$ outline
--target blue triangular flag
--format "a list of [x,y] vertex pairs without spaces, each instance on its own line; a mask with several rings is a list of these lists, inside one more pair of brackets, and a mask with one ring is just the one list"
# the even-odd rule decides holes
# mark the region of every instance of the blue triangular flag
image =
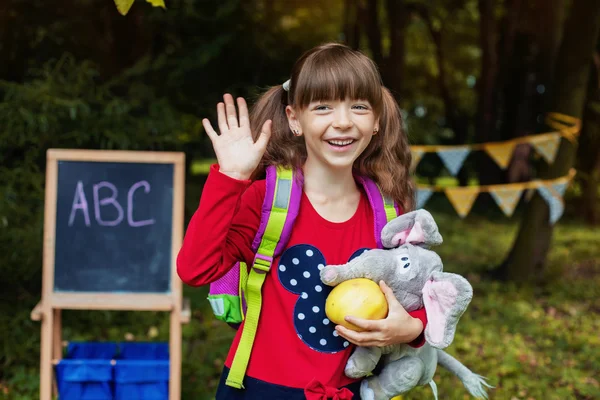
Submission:
[[564,183],[560,183],[554,184],[552,185],[553,189],[557,192],[563,197],[567,187],[567,182],[562,182]]
[[432,195],[433,191],[429,189],[427,189],[421,188],[417,190],[417,204],[416,209],[421,209]]
[[468,147],[460,148],[457,147],[450,150],[441,150],[437,151],[438,156],[442,159],[443,163],[452,175],[455,176],[461,168],[466,158],[470,152],[470,150]]
[[[550,190],[546,187],[539,187],[538,191],[543,199],[546,201],[549,207],[550,213],[549,219],[551,224],[553,224],[560,219],[564,211],[564,206],[562,198],[554,196]],[[564,194],[564,188],[559,188],[560,189]],[[555,186],[559,186],[563,184],[552,185]],[[566,183],[565,186],[566,189]]]

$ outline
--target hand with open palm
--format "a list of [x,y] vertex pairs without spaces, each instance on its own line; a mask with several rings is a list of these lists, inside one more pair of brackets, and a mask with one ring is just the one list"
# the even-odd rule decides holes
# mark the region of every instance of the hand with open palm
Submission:
[[215,131],[207,118],[203,119],[202,123],[212,143],[220,169],[220,172],[233,178],[243,180],[249,178],[258,165],[266,149],[267,144],[270,138],[272,121],[268,119],[263,125],[260,134],[255,142],[252,136],[247,105],[243,98],[238,98],[237,103],[239,114],[238,118],[233,98],[230,94],[224,94],[224,101],[217,104],[218,123],[220,134]]

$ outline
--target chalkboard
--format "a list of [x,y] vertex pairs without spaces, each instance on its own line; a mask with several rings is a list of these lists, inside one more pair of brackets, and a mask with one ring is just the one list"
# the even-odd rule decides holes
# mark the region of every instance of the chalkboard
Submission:
[[168,293],[171,289],[172,265],[172,234],[174,191],[174,165],[169,163],[76,161],[57,160],[54,266],[54,292]]

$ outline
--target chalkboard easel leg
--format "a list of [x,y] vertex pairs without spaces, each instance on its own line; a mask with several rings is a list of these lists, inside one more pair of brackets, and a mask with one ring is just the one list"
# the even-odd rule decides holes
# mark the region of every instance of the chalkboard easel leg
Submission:
[[40,400],[51,400],[52,396],[52,350],[54,327],[54,311],[49,307],[45,307],[42,318],[41,325],[41,340],[40,363]]
[[[62,318],[61,309],[54,309],[53,312],[54,319],[53,328],[53,341],[52,348],[53,346],[52,356],[53,358],[52,363],[54,366],[54,360],[58,361],[62,359]],[[58,388],[55,381],[53,380],[53,392],[54,396],[58,397]]]
[[182,332],[180,307],[176,307],[176,309],[171,311],[170,316],[170,371],[169,394],[169,400],[180,400],[181,388],[181,341]]

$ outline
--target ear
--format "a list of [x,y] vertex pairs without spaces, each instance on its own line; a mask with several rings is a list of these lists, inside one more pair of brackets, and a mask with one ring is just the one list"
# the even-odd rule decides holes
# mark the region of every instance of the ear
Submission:
[[297,113],[292,106],[288,105],[287,105],[285,109],[286,114],[288,121],[289,127],[291,131],[297,130],[301,131],[300,123],[299,122]]
[[428,343],[434,347],[442,349],[448,346],[452,343],[458,321],[468,306],[472,298],[472,288],[469,282],[461,276],[456,274],[440,272],[434,272],[424,286],[423,291],[423,302],[425,306],[428,321],[425,330],[425,337]]
[[387,248],[393,248],[408,243],[425,247],[441,244],[443,240],[438,230],[437,224],[430,213],[424,209],[420,209],[402,215],[389,222],[382,230],[381,234],[382,244]]

